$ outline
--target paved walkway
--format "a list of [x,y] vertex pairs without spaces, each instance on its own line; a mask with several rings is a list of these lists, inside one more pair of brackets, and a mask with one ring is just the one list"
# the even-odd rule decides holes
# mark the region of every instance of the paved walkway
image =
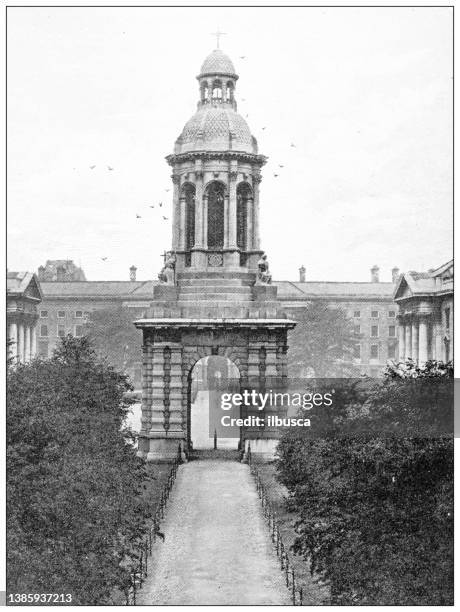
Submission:
[[166,537],[164,544],[157,540],[151,560],[148,576],[136,599],[139,605],[259,605],[290,605],[290,599],[261,512],[260,501],[247,465],[229,461],[208,460],[191,462],[180,467],[175,485],[169,500],[165,520],[160,527]]

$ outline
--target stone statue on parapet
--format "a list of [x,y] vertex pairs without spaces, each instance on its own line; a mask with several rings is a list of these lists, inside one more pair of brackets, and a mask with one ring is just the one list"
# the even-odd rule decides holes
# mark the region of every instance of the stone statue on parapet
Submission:
[[269,263],[265,254],[258,260],[258,277],[257,282],[260,284],[271,284],[272,280],[272,277],[269,271]]
[[164,265],[158,276],[160,283],[164,284],[173,285],[175,284],[175,273],[176,257],[174,252],[170,251],[166,253],[165,258]]

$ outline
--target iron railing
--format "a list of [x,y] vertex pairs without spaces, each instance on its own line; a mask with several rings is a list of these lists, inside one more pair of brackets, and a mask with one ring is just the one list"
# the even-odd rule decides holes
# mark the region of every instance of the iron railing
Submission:
[[178,454],[172,465],[167,481],[164,485],[160,499],[158,503],[147,535],[143,540],[138,550],[139,556],[139,561],[137,566],[130,576],[130,583],[126,595],[126,605],[136,605],[136,598],[137,592],[141,587],[147,575],[149,564],[149,558],[152,554],[153,546],[157,538],[157,534],[160,533],[159,527],[162,519],[164,519],[166,506],[174,483],[177,475],[178,468],[181,463],[181,449],[179,445]]
[[303,590],[302,586],[298,587],[295,571],[288,554],[281,535],[275,511],[267,495],[266,490],[252,456],[249,443],[247,454],[247,458],[251,473],[254,478],[258,495],[261,501],[263,515],[266,520],[272,542],[276,551],[277,556],[280,562],[280,569],[284,573],[286,586],[290,590],[290,595],[293,605],[303,606]]

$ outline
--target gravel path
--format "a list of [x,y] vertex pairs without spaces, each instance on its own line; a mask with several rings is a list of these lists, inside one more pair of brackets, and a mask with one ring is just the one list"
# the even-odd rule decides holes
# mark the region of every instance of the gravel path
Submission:
[[167,509],[166,518],[161,527],[166,536],[165,543],[157,540],[151,560],[148,576],[137,598],[138,605],[261,605],[290,605],[290,599],[261,512],[260,502],[247,465],[228,461],[208,460],[191,462],[180,467]]

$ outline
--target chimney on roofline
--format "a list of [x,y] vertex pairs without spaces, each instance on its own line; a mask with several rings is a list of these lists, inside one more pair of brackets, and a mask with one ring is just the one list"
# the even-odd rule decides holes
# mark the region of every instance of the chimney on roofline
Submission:
[[302,283],[306,281],[306,268],[302,265],[299,269],[299,282],[303,282]]
[[371,282],[376,283],[380,282],[379,281],[379,267],[376,265],[374,265],[371,269]]
[[137,270],[136,266],[132,265],[129,270],[130,270],[130,281],[136,281],[136,274]]
[[400,271],[398,267],[394,267],[391,272],[392,274],[392,281],[394,284],[397,283],[398,280],[400,275]]

